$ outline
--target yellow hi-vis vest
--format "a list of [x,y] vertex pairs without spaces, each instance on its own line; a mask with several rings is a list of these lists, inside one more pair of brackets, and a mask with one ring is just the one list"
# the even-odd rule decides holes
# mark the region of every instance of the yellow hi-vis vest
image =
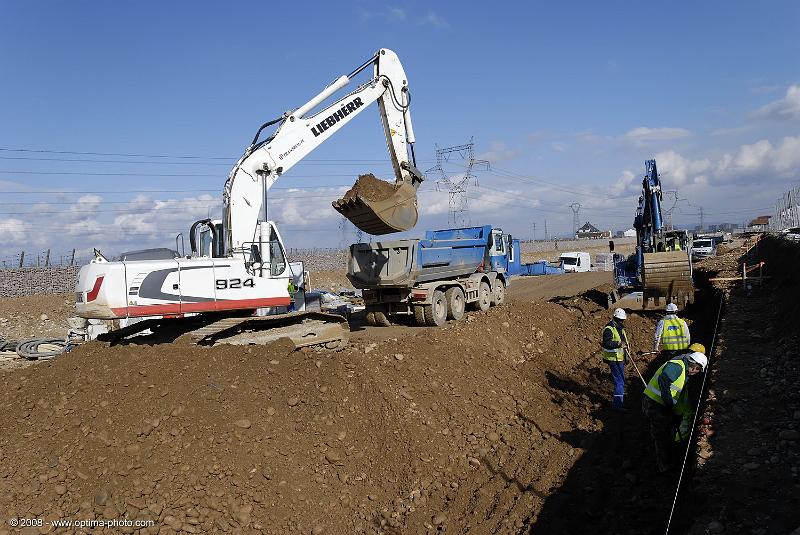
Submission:
[[678,364],[682,370],[679,376],[670,386],[670,392],[673,403],[673,407],[678,404],[679,399],[684,387],[686,380],[686,366],[682,358],[671,360],[659,367],[649,382],[644,391],[645,395],[654,401],[662,405],[665,405],[661,395],[661,390],[658,381],[658,379],[663,371],[664,367],[671,363]]
[[[619,348],[610,349],[603,347],[602,349],[603,361],[621,362],[624,361],[624,350],[621,343]],[[625,343],[627,343],[627,338],[623,327],[622,332],[622,338],[616,327],[607,324],[604,329],[610,329],[612,334],[613,341],[618,342],[622,342],[624,336]]]
[[661,341],[662,349],[667,350],[682,350],[688,348],[690,339],[687,332],[688,328],[685,322],[681,318],[677,318],[664,319],[663,323]]

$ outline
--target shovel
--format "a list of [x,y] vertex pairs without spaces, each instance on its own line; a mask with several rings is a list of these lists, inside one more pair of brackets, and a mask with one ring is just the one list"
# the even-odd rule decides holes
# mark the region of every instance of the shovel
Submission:
[[627,358],[633,365],[636,372],[640,378],[645,388],[647,387],[647,384],[639,370],[635,362],[631,356],[630,353],[628,346],[626,345],[624,349]]

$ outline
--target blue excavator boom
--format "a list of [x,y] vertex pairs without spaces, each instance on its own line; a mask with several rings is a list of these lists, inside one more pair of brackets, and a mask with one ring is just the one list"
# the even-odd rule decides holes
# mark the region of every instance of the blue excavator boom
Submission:
[[655,159],[645,161],[645,174],[642,181],[642,192],[639,198],[634,221],[636,233],[636,248],[634,254],[615,263],[614,281],[615,289],[609,296],[609,306],[621,306],[625,308],[642,309],[658,307],[674,301],[680,308],[693,300],[692,270],[689,237],[687,231],[664,228],[662,207],[662,187]]

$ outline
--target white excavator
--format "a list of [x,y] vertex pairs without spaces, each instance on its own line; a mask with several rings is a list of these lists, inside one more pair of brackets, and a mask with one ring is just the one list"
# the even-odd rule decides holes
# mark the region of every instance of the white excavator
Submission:
[[[267,219],[268,190],[286,172],[372,104],[377,101],[396,181],[384,198],[359,193],[358,181],[348,194],[333,203],[333,207],[365,232],[377,235],[408,230],[416,224],[418,215],[416,191],[423,179],[415,164],[408,80],[396,53],[384,48],[347,76],[342,76],[302,106],[262,125],[228,176],[223,193],[223,220],[197,220],[189,230],[191,254],[182,256],[169,249],[152,249],[123,254],[118,261],[109,261],[97,250],[94,259],[80,269],[76,290],[76,316],[90,320],[121,320],[122,327],[103,335],[111,344],[141,332],[189,334],[199,343],[262,343],[281,337],[288,337],[298,346],[342,347],[347,342],[349,328],[343,316],[305,310],[305,293],[310,287],[301,262],[290,263],[277,225]],[[351,80],[369,66],[373,66],[373,78],[313,115],[309,113],[346,86]],[[260,141],[263,130],[277,124],[274,134]]]

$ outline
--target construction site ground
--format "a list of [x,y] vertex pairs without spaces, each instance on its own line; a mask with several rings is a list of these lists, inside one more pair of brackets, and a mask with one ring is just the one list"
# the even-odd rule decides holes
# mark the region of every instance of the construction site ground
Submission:
[[[609,272],[518,279],[509,287],[509,303],[440,328],[364,327],[355,321],[350,344],[343,352],[291,351],[290,345],[197,347],[187,341],[153,346],[88,344],[51,361],[0,373],[0,534],[10,531],[10,518],[69,519],[152,519],[148,533],[256,532],[273,533],[579,533],[664,533],[680,471],[658,476],[645,421],[639,410],[642,386],[632,367],[628,369],[627,413],[610,411],[611,378],[599,355],[600,331],[610,316],[604,304],[611,280]],[[739,289],[736,282],[708,282],[712,276],[736,276],[741,248],[699,263],[696,272],[700,287],[696,304],[685,311],[695,339],[711,347],[721,297],[723,314],[696,446],[692,448],[672,527],[675,533],[789,533],[800,525],[797,446],[800,415],[797,369],[797,274],[777,269],[795,249],[772,251],[797,244],[764,244],[752,252],[776,267],[763,288]],[[0,300],[0,336],[40,336],[69,313],[69,295]],[[631,314],[626,325],[634,350],[650,350],[657,313]],[[647,378],[661,362],[649,355],[635,360]]]

